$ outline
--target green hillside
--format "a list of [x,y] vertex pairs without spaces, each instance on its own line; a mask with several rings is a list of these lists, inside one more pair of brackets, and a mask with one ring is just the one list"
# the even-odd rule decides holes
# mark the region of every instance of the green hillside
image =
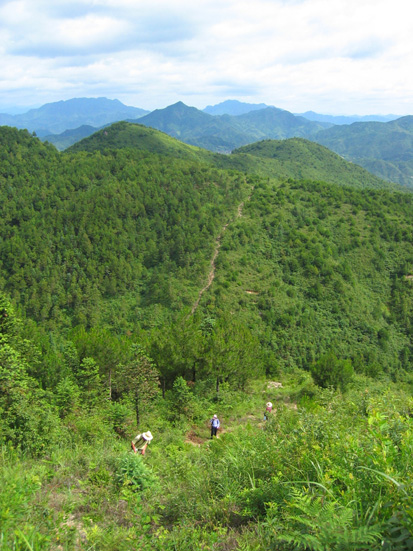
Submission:
[[74,145],[69,151],[102,151],[109,149],[132,148],[182,159],[195,160],[224,169],[237,170],[250,174],[257,174],[278,179],[308,179],[358,187],[386,187],[390,189],[396,187],[380,179],[358,166],[343,159],[326,148],[307,140],[296,138],[285,140],[265,140],[234,150],[231,155],[218,154],[186,144],[162,132],[136,124],[120,122],[98,132]]
[[60,152],[68,148],[72,145],[87,137],[88,137],[98,131],[99,129],[88,125],[84,125],[76,129],[66,130],[60,134],[55,134],[47,135],[40,138],[43,142],[47,141],[56,147]]
[[[82,323],[88,326],[105,323],[106,315],[111,319],[107,323],[123,325],[142,307],[157,303],[177,310],[195,299],[199,282],[212,254],[215,236],[246,193],[245,177],[237,173],[231,174],[203,165],[132,149],[116,150],[102,154],[98,152],[59,155],[54,148],[45,146],[26,132],[2,127],[0,137],[2,159],[0,177],[1,210],[0,231],[0,261],[2,267],[0,289],[6,291],[31,317],[52,327]],[[109,309],[113,301],[125,312],[125,319]],[[166,136],[165,148],[174,140]],[[134,125],[124,125],[128,129],[135,130]],[[132,299],[132,303],[125,302],[126,295]],[[103,130],[96,138],[106,137]],[[152,132],[144,129],[145,138]]]
[[231,158],[238,169],[253,170],[260,174],[275,177],[316,180],[333,183],[340,185],[349,185],[361,188],[381,188],[386,187],[390,189],[396,186],[387,183],[357,165],[347,161],[338,155],[326,148],[302,138],[293,138],[286,140],[266,140],[242,147],[233,151]]
[[270,183],[257,184],[239,219],[225,232],[217,265],[216,278],[213,291],[205,300],[205,306],[219,312],[231,311],[238,318],[243,317],[248,324],[262,330],[262,337],[273,352],[276,364],[284,369],[297,365],[308,368],[313,360],[331,348],[363,369],[379,369],[392,370],[398,366],[410,370],[411,356],[413,290],[409,277],[413,272],[412,224],[412,196],[381,191],[365,191],[312,182],[297,181],[276,186]]
[[348,126],[336,126],[319,133],[315,140],[348,159],[353,161],[380,177],[397,182],[405,186],[412,187],[413,169],[413,116],[407,116],[386,123],[374,122],[355,123]]
[[114,124],[107,128],[101,130],[73,145],[69,150],[74,152],[79,151],[103,151],[107,149],[112,149],[131,148],[158,154],[175,158],[198,161],[208,160],[211,156],[209,152],[182,142],[173,138],[167,134],[151,128],[138,124],[126,122],[120,122]]

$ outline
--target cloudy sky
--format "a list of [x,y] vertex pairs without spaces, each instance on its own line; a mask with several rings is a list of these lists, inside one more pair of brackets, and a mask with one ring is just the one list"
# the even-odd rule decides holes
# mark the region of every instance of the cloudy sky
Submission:
[[330,114],[413,114],[413,23],[410,0],[62,0],[0,0],[0,110],[4,111],[13,107],[39,106],[45,103],[77,97],[106,97],[120,100],[128,105],[149,109],[162,108],[178,101],[200,108],[230,99],[256,103],[262,102],[297,113],[309,110]]

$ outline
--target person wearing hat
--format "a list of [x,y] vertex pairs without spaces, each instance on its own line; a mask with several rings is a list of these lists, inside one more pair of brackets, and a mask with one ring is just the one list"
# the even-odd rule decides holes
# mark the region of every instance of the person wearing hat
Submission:
[[131,444],[132,450],[133,448],[134,453],[139,453],[142,455],[144,455],[147,447],[149,443],[153,438],[153,437],[150,431],[148,431],[143,433],[139,434],[132,440]]
[[271,413],[273,406],[271,402],[267,402],[266,407],[266,409],[264,413],[264,421],[268,420],[269,416],[270,412]]
[[211,429],[211,440],[215,435],[217,438],[217,431],[220,426],[220,422],[216,414],[215,413],[210,421]]

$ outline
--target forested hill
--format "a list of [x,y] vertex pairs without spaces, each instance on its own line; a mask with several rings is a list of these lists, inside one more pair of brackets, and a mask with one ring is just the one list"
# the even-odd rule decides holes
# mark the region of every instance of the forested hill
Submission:
[[285,140],[265,140],[234,150],[231,155],[224,155],[186,144],[160,131],[137,124],[121,122],[99,131],[72,146],[68,151],[103,151],[107,149],[134,148],[179,158],[204,162],[223,169],[234,169],[247,173],[276,178],[311,179],[343,185],[349,185],[361,188],[384,188],[393,189],[397,186],[384,181],[358,166],[344,159],[326,148],[308,140],[300,138],[293,138]]
[[292,138],[285,140],[266,140],[245,146],[232,152],[231,157],[235,167],[250,171],[254,170],[259,174],[275,177],[316,180],[342,185],[346,185],[361,188],[381,188],[394,189],[398,186],[384,181],[356,164],[350,162],[323,146],[302,138]]
[[[1,154],[0,183],[0,260],[2,268],[1,287],[32,317],[53,327],[81,323],[88,326],[105,323],[126,328],[130,320],[135,324],[145,306],[160,304],[176,310],[189,305],[196,295],[212,254],[215,238],[223,224],[235,214],[238,205],[248,193],[244,175],[221,171],[212,167],[132,149],[120,149],[105,153],[58,154],[54,148],[44,145],[24,131],[2,128],[0,134]],[[123,314],[106,317],[103,301],[114,301]]]
[[[153,311],[163,319],[190,308],[207,278],[216,238],[221,235],[223,226],[231,222],[222,237],[214,284],[203,297],[199,308],[218,316],[239,310],[247,325],[260,334],[266,350],[293,357],[293,363],[305,367],[315,355],[325,353],[338,337],[345,356],[368,355],[383,369],[398,369],[411,354],[410,331],[411,285],[404,277],[413,274],[412,225],[412,196],[384,190],[354,189],[320,182],[320,172],[314,171],[317,181],[293,179],[271,179],[218,169],[205,162],[177,159],[172,155],[196,155],[203,152],[150,129],[120,123],[84,141],[93,149],[103,143],[102,151],[63,153],[44,145],[24,131],[1,128],[1,177],[0,260],[2,268],[1,288],[32,318],[52,330],[80,324],[86,327],[106,326],[120,332],[134,330],[154,322]],[[251,150],[265,158],[274,151],[280,159],[291,161],[292,152],[308,156],[307,141],[296,140],[281,143],[263,142]],[[138,142],[158,149],[160,136],[164,140],[164,156],[133,148],[108,149],[105,145]],[[347,183],[348,173],[338,162],[335,177]],[[313,146],[323,161],[330,153],[319,146]],[[301,335],[293,353],[287,351],[296,334]],[[240,204],[245,202],[242,217],[236,217]],[[362,333],[364,346],[356,344]]]
[[412,188],[413,184],[413,116],[405,116],[389,122],[367,122],[341,126],[337,126],[324,130],[317,135],[316,141],[360,165],[376,175]]
[[67,150],[72,152],[81,151],[103,151],[107,149],[113,149],[132,148],[171,157],[195,161],[209,161],[214,157],[212,153],[200,148],[186,144],[158,130],[144,126],[140,124],[124,122],[118,122],[89,136],[73,145]]

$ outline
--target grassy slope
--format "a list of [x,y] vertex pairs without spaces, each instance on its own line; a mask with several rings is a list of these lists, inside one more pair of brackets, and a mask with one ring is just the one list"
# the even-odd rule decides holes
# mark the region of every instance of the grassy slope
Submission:
[[[14,450],[4,449],[0,459],[0,503],[2,507],[2,540],[7,549],[70,550],[89,548],[105,551],[128,551],[136,548],[137,540],[140,549],[165,551],[203,549],[290,549],[277,538],[308,535],[316,542],[333,544],[339,538],[352,540],[354,544],[343,549],[362,549],[367,526],[375,526],[367,549],[374,551],[381,549],[382,540],[397,545],[407,540],[412,524],[409,514],[412,505],[409,460],[412,449],[411,424],[407,414],[411,398],[405,391],[389,383],[376,384],[360,377],[346,395],[316,389],[304,374],[299,372],[283,378],[283,390],[270,390],[264,381],[256,381],[246,393],[225,391],[219,404],[205,386],[196,386],[188,398],[190,416],[180,416],[171,408],[172,398],[157,403],[145,413],[142,427],[151,429],[154,438],[143,461],[129,452],[129,440],[135,433],[129,419],[125,425],[127,438],[118,439],[109,422],[111,410],[91,411],[85,416],[74,411],[63,422],[70,430],[63,431],[61,445],[50,450],[46,458],[35,462]],[[224,428],[218,440],[208,441],[207,420],[216,410]],[[276,405],[271,420],[263,425],[262,412],[268,398]],[[292,513],[298,509],[306,523],[298,522]],[[312,506],[303,500],[311,497]]]

